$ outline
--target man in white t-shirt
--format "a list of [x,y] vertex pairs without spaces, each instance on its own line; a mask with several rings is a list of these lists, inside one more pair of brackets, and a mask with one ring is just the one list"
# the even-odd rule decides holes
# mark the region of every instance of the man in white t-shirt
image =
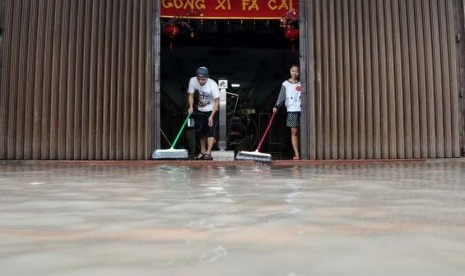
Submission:
[[212,148],[215,143],[218,136],[218,119],[219,97],[220,97],[218,85],[215,81],[209,78],[209,73],[207,67],[199,67],[196,71],[196,76],[190,79],[188,87],[188,106],[189,104],[188,113],[191,114],[194,110],[194,93],[198,91],[198,103],[197,110],[199,111],[194,114],[195,122],[196,122],[195,129],[196,135],[199,139],[201,150],[197,157],[194,159],[201,160],[212,160],[211,153]]

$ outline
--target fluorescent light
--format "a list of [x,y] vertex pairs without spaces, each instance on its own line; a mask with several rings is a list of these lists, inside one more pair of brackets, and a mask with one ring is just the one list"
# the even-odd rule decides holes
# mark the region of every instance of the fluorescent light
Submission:
[[232,83],[231,86],[231,87],[236,88],[240,87],[240,84],[236,83]]

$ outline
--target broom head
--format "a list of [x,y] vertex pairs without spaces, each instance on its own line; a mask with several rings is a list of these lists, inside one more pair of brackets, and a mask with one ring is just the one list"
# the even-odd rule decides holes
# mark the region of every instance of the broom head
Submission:
[[153,152],[152,157],[154,159],[188,159],[188,153],[186,149],[158,149]]
[[272,154],[257,152],[259,151],[239,151],[236,156],[236,160],[254,161],[264,163],[271,163],[272,160],[271,155]]

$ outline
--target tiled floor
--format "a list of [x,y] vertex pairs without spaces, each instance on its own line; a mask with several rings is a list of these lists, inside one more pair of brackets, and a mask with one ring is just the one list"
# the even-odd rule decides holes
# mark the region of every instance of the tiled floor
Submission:
[[270,166],[241,163],[171,163],[129,162],[123,163],[3,162],[0,166],[0,275],[270,275],[390,275],[448,275],[465,275],[465,160],[459,159],[417,162],[349,162],[341,163],[278,162]]

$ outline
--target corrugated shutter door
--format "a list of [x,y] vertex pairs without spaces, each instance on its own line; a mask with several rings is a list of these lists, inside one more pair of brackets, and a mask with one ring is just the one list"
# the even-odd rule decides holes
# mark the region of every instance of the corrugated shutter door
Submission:
[[373,0],[369,1],[355,0],[310,0],[304,4],[308,18],[306,36],[310,45],[308,55],[313,67],[306,76],[308,80],[309,99],[315,101],[308,104],[309,137],[316,141],[308,141],[310,159],[367,159],[460,157],[460,114],[459,107],[455,36],[454,2],[447,0]]
[[3,64],[0,125],[0,159],[68,159],[72,160],[149,159],[152,148],[152,21],[154,0],[101,0],[97,1],[87,0],[6,0],[5,32],[3,54]]

